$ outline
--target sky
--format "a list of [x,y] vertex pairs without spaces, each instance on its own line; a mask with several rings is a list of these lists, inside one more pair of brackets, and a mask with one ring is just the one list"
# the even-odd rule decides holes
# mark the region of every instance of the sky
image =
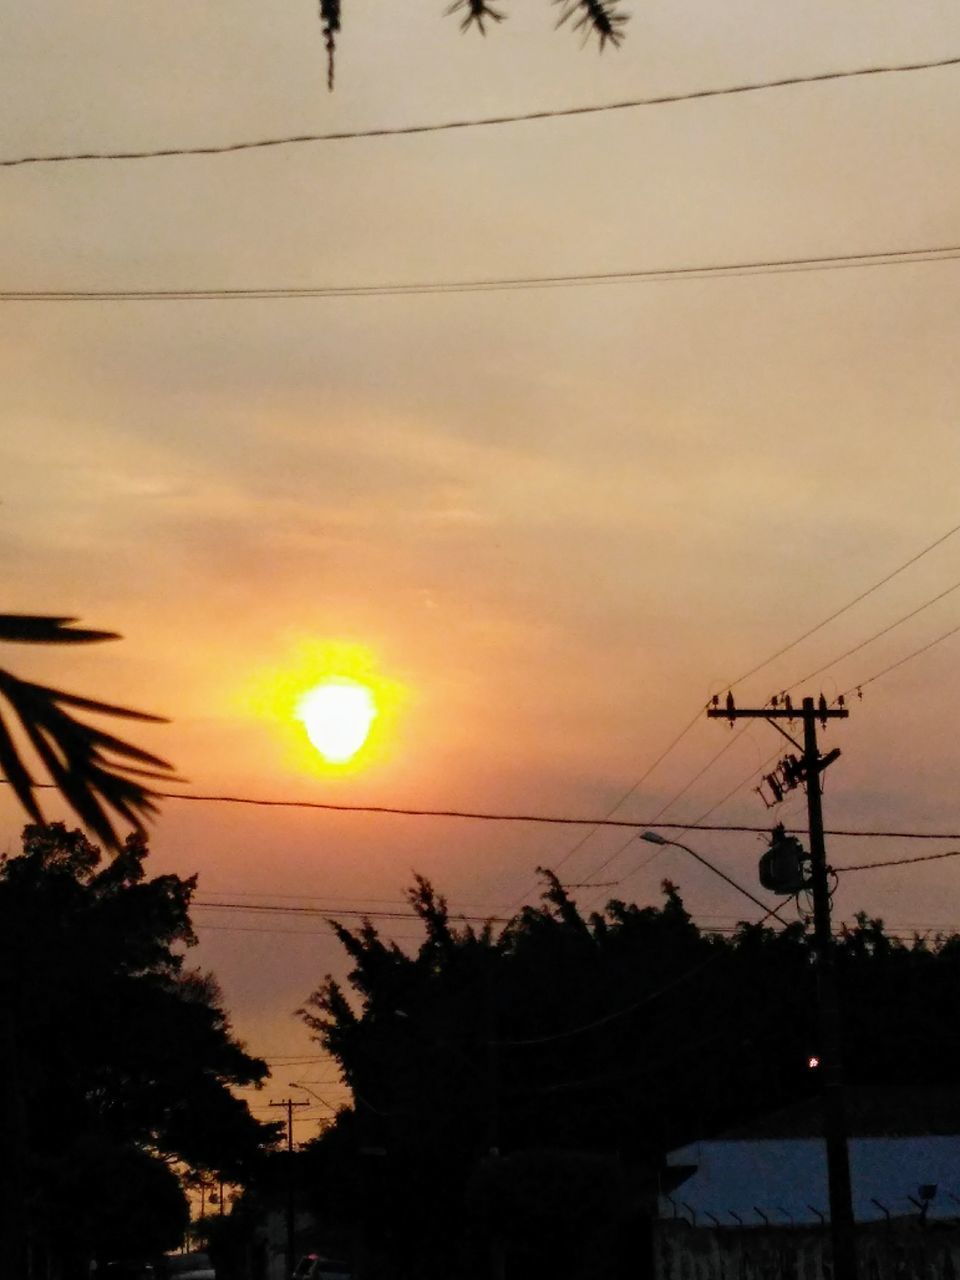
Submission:
[[[616,814],[692,822],[743,782],[714,818],[732,823],[803,822],[802,796],[769,813],[751,788],[779,739],[755,723],[712,765],[730,730],[695,714],[708,699],[958,524],[960,263],[950,259],[856,269],[440,295],[156,302],[0,302],[0,566],[5,611],[68,614],[123,634],[122,643],[70,650],[12,649],[2,659],[17,674],[169,716],[171,724],[136,728],[137,740],[174,762],[192,792],[306,801],[604,816],[688,724],[693,727]],[[858,78],[668,105],[419,135],[296,145],[210,156],[0,168],[0,291],[354,285],[611,272],[958,245],[956,68]],[[394,6],[347,0],[332,95],[315,4],[45,2],[0,9],[1,157],[199,145],[565,109],[828,71],[960,56],[960,14],[942,0],[793,4],[624,3],[631,16],[621,49],[584,48],[544,0],[502,1],[509,18],[483,39],[423,0]],[[563,863],[563,877],[619,883],[574,892],[585,908],[613,895],[654,903],[668,874],[698,920],[727,925],[757,909],[682,853],[628,841],[629,833],[169,801],[151,830],[153,868],[198,875],[200,901],[396,910],[415,871],[429,876],[458,912],[507,914],[537,897],[536,866]],[[958,831],[957,636],[871,683],[825,740],[842,748],[823,797],[828,826]],[[238,1034],[275,1065],[272,1098],[302,1079],[334,1104],[344,1095],[293,1013],[326,974],[346,971],[322,918],[221,910],[198,908],[196,963],[217,972]],[[830,663],[802,692],[829,696],[858,685],[960,622],[959,590],[837,664],[835,659],[960,580],[960,533],[736,689],[745,706]],[[390,695],[376,751],[355,772],[323,772],[277,698],[340,646]],[[960,866],[947,860],[844,877],[834,900],[840,920],[862,907],[900,927],[960,924]],[[683,838],[756,893],[757,836],[694,832]],[[951,849],[951,843],[837,839],[828,850],[836,864]],[[23,816],[0,794],[0,848],[16,849]],[[416,945],[415,921],[383,922],[403,945]],[[302,1135],[325,1113],[320,1102],[302,1116]]]

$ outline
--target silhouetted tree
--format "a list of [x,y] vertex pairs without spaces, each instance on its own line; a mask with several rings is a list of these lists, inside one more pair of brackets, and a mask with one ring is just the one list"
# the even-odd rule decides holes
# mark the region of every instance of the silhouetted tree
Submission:
[[[356,1105],[318,1145],[339,1141],[339,1167],[360,1198],[350,1213],[400,1277],[405,1257],[426,1276],[483,1272],[485,1239],[500,1236],[519,1276],[554,1275],[561,1252],[569,1275],[603,1275],[612,1262],[595,1242],[575,1261],[576,1189],[591,1180],[606,1187],[609,1215],[598,1237],[610,1242],[646,1195],[651,1204],[664,1152],[815,1094],[818,1079],[807,1063],[817,1048],[815,973],[805,920],[784,928],[742,923],[730,937],[702,932],[689,917],[676,886],[664,881],[664,903],[658,908],[616,901],[585,919],[553,873],[546,871],[542,905],[527,907],[500,932],[457,925],[428,881],[418,878],[408,897],[427,935],[416,953],[409,955],[368,922],[355,929],[331,922],[353,963],[348,991],[328,976],[300,1013],[353,1090]],[[881,921],[859,916],[838,942],[838,967],[846,996],[846,1051],[852,1083],[930,1086],[955,1081],[960,1070],[960,938],[903,944],[887,934]],[[353,1133],[354,1150],[380,1153],[348,1157],[344,1136]]]
[[[156,1203],[155,1238],[173,1243],[182,1227],[183,1200],[169,1169],[180,1163],[242,1182],[278,1128],[257,1122],[229,1086],[257,1084],[267,1075],[266,1063],[249,1055],[231,1031],[218,988],[210,976],[186,968],[182,949],[195,942],[188,914],[196,879],[169,875],[145,877],[146,844],[140,835],[131,835],[109,863],[81,832],[57,824],[26,827],[22,854],[0,858],[0,1102],[3,1124],[0,1238],[7,1244],[20,1232],[21,1247],[48,1248],[80,1271],[94,1252],[117,1248],[122,1235],[118,1206],[141,1188],[145,1206]],[[3,1275],[20,1280],[14,1261]],[[112,1195],[99,1194],[114,1182]]]
[[[86,827],[111,849],[118,849],[121,843],[105,804],[137,831],[143,833],[143,818],[155,812],[154,794],[140,778],[173,781],[172,766],[160,758],[74,717],[72,710],[149,722],[162,722],[162,718],[23,680],[0,668],[0,698],[13,710],[25,735],[59,791]],[[116,633],[73,627],[74,618],[7,614],[0,615],[0,642],[43,644],[76,644],[118,639]],[[38,824],[44,821],[36,795],[37,785],[14,737],[0,713],[0,770],[29,816]]]

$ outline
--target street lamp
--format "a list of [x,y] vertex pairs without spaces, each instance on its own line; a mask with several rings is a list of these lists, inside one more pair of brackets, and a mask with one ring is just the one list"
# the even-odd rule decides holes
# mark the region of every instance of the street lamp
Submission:
[[770,907],[747,889],[729,876],[721,869],[693,849],[681,842],[663,836],[657,832],[649,830],[642,833],[640,838],[645,841],[656,845],[676,847],[684,851],[765,911],[764,919],[773,914],[783,924],[787,923],[779,914],[779,906]]

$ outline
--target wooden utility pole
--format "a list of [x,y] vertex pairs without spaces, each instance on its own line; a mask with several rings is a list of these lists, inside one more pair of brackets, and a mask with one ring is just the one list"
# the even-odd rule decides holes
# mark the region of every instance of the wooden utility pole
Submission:
[[293,1125],[293,1109],[310,1105],[306,1100],[298,1101],[289,1099],[269,1102],[271,1107],[281,1107],[286,1109],[287,1147],[288,1156],[286,1222],[286,1270],[287,1280],[291,1280],[296,1263],[294,1254],[295,1248],[295,1199]]
[[[500,1116],[499,1112],[500,1074],[498,1031],[494,978],[491,964],[487,963],[484,979],[484,1002],[486,1045],[486,1120],[488,1159],[490,1178],[497,1179],[497,1168],[500,1158]],[[488,1244],[488,1263],[490,1280],[504,1280],[505,1272],[504,1249],[497,1222],[491,1220]]]
[[[845,706],[829,707],[822,695],[817,704],[812,697],[805,697],[799,710],[786,697],[783,704],[757,709],[737,708],[729,693],[724,707],[716,703],[706,711],[709,717],[719,719],[759,718],[767,720],[797,748],[801,757],[791,757],[791,776],[804,783],[807,796],[810,851],[810,888],[813,896],[815,950],[817,966],[822,1086],[821,1100],[828,1175],[831,1234],[835,1280],[858,1280],[843,1078],[841,1021],[830,913],[830,901],[821,798],[821,774],[841,754],[837,748],[821,757],[817,740],[817,721],[824,727],[829,719],[848,717]],[[803,744],[798,743],[777,722],[801,719],[803,726]]]

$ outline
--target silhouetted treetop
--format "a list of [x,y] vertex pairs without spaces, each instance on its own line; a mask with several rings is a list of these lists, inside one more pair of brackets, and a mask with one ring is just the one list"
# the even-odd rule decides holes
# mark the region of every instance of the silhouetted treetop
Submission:
[[[485,1275],[477,1242],[499,1233],[522,1276],[601,1276],[603,1251],[623,1226],[622,1186],[644,1183],[654,1192],[663,1153],[697,1138],[720,1133],[816,1095],[820,1080],[808,1063],[818,1050],[816,974],[806,919],[785,926],[742,922],[730,936],[699,929],[675,884],[664,880],[658,906],[614,900],[586,919],[555,873],[542,867],[543,895],[499,930],[461,925],[429,881],[418,875],[406,895],[425,932],[420,944],[408,952],[366,920],[357,928],[333,925],[353,964],[345,985],[326,977],[299,1013],[318,1041],[336,1060],[356,1102],[317,1143],[325,1151],[318,1205],[333,1195],[387,1255],[403,1240],[424,1277]],[[845,1052],[851,1084],[924,1090],[953,1086],[960,1073],[960,938],[919,939],[907,945],[888,934],[882,921],[861,912],[842,932],[835,947],[845,1013]],[[599,1199],[586,1197],[584,1188],[605,1188]],[[574,1207],[592,1204],[584,1218]]]
[[[11,1158],[26,1189],[31,1221],[57,1221],[62,1246],[93,1252],[120,1238],[119,1204],[138,1220],[131,1198],[141,1193],[167,1205],[164,1233],[181,1229],[182,1195],[170,1185],[168,1165],[177,1162],[242,1182],[279,1129],[256,1121],[231,1087],[257,1085],[268,1075],[266,1063],[248,1053],[233,1032],[215,979],[186,965],[185,950],[196,941],[188,915],[196,878],[146,874],[147,847],[142,835],[131,834],[111,861],[79,831],[58,824],[25,828],[22,853],[0,857],[0,1113],[7,1150],[16,1152],[0,1170],[0,1239],[11,1230],[19,1192],[9,1184]],[[103,1187],[122,1168],[130,1175],[115,1197],[102,1195]],[[158,1249],[177,1243],[164,1237]]]

